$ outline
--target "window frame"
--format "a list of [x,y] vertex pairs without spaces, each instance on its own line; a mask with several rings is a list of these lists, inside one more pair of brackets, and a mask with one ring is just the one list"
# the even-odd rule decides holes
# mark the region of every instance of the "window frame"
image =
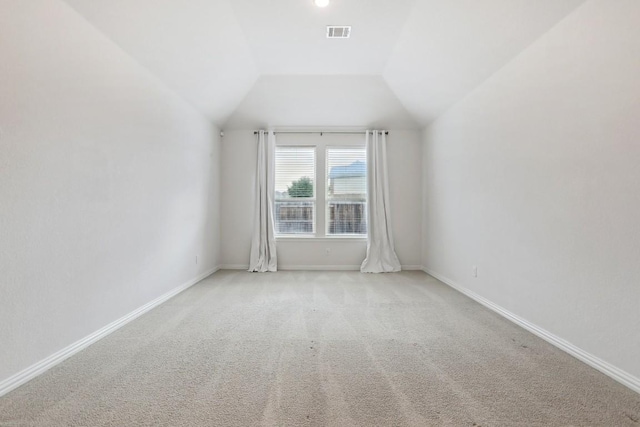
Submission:
[[[274,233],[277,241],[305,241],[309,242],[332,241],[367,241],[367,234],[328,234],[328,217],[327,188],[328,182],[327,159],[327,148],[366,148],[366,141],[363,133],[362,141],[355,142],[349,141],[336,143],[328,132],[325,136],[318,134],[316,138],[304,138],[292,140],[290,136],[276,141],[276,149],[288,147],[295,148],[313,148],[315,153],[314,201],[314,214],[313,233],[289,234],[282,234]],[[273,214],[275,219],[275,190],[274,199]],[[367,191],[366,203],[369,204],[369,196]],[[317,209],[321,203],[323,208]],[[367,229],[369,227],[367,214]]]
[[[275,222],[276,212],[276,203],[279,201],[292,201],[288,199],[277,198],[274,189],[273,200],[274,229],[274,235],[276,239],[287,238],[304,238],[315,237],[317,233],[317,205],[318,201],[317,183],[318,151],[316,146],[297,144],[276,144],[275,151],[277,152],[278,148],[298,148],[313,149],[314,156],[313,187],[313,198],[304,198],[304,200],[302,201],[313,202],[312,217],[312,231],[309,233],[277,233],[276,220]],[[276,168],[274,167],[274,182],[275,178]],[[275,166],[275,157],[274,159],[274,164]]]
[[[366,238],[368,233],[352,233],[330,234],[329,231],[331,221],[330,218],[329,180],[329,174],[330,174],[328,158],[329,158],[328,152],[332,149],[336,150],[345,149],[360,149],[364,150],[365,158],[365,167],[368,171],[368,161],[366,147],[366,143],[361,145],[349,144],[331,145],[327,145],[324,147],[325,155],[325,165],[324,178],[325,182],[324,201],[325,219],[324,230],[326,238],[333,238],[335,237],[349,239]],[[365,200],[364,217],[368,231],[369,224],[368,219],[368,211],[367,207],[369,202],[367,179],[367,175],[365,173]]]

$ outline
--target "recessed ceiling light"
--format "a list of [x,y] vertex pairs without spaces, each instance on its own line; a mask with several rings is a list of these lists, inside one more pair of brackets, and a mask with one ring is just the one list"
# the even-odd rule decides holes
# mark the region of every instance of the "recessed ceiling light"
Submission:
[[318,7],[319,7],[323,8],[329,5],[329,0],[314,0],[314,4]]

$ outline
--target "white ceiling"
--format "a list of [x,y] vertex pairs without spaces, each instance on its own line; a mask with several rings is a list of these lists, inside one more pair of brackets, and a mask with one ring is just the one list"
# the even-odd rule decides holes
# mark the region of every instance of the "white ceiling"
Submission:
[[[335,0],[325,9],[317,8],[307,0],[65,0],[91,23],[141,64],[220,126],[252,128],[265,125],[284,126],[348,126],[413,127],[427,124],[479,85],[581,4],[583,0]],[[345,40],[328,40],[325,36],[325,25],[352,25],[352,38]]]
[[381,76],[361,75],[330,75],[318,76],[296,75],[262,76],[226,123],[225,129],[243,129],[297,127],[323,129],[331,127],[347,128],[352,127],[405,129],[418,129],[419,127],[384,81]]
[[492,75],[583,2],[584,0],[422,0],[417,3],[392,54],[383,77],[412,114],[424,125],[430,122]]
[[[318,8],[309,0],[231,0],[232,6],[253,53],[260,74],[307,74],[311,75],[332,74],[382,74],[391,53],[416,0],[333,0],[327,8]],[[352,25],[352,33],[349,39],[326,39],[326,25]]]
[[176,92],[181,95],[217,124],[222,124],[246,94],[258,77],[252,53],[236,20],[235,15],[227,0],[65,0],[99,30]]

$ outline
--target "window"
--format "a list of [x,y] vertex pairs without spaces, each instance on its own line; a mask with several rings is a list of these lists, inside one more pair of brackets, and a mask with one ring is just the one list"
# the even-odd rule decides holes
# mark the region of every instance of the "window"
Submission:
[[365,238],[367,233],[367,160],[364,137],[360,134],[350,134],[330,135],[314,134],[302,136],[293,133],[289,135],[282,135],[275,149],[275,186],[274,203],[275,233],[278,238]]
[[315,209],[316,201],[315,176],[316,152],[314,147],[288,147],[276,147],[275,154],[275,233],[281,235],[315,234]]
[[327,148],[326,155],[327,172],[326,177],[326,235],[366,235],[367,230],[366,211],[367,196],[366,161],[366,152],[365,148],[344,147]]

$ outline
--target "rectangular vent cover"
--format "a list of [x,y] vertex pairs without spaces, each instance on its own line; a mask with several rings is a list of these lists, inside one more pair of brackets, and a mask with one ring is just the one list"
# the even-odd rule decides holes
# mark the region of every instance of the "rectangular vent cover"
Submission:
[[349,38],[351,33],[351,26],[327,26],[327,33],[326,31],[327,38]]

